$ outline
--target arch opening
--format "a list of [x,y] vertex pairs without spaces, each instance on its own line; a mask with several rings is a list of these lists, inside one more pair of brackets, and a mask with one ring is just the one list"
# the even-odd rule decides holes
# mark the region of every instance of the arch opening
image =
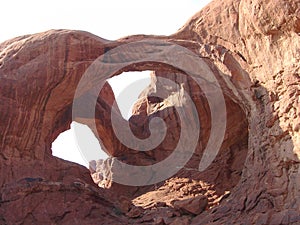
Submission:
[[[168,86],[159,79],[160,76],[174,81],[181,87],[185,87],[185,89],[191,96],[196,105],[201,123],[201,139],[193,156],[186,166],[171,178],[156,185],[149,187],[125,187],[117,183],[103,180],[104,174],[112,168],[105,168],[109,161],[95,157],[91,160],[94,165],[95,169],[90,169],[93,179],[100,187],[109,187],[112,194],[116,189],[124,195],[128,195],[134,205],[140,206],[146,210],[162,202],[172,207],[173,203],[168,201],[169,197],[166,194],[166,199],[150,197],[152,192],[155,196],[159,196],[169,188],[169,193],[175,198],[190,197],[194,197],[198,195],[205,195],[208,200],[207,208],[211,208],[219,204],[223,199],[229,195],[231,191],[238,183],[241,177],[248,150],[248,123],[246,114],[243,110],[242,105],[235,99],[234,95],[227,85],[223,83],[222,78],[218,78],[224,90],[226,105],[230,110],[226,112],[228,121],[224,143],[218,155],[209,168],[204,172],[197,171],[198,166],[210,132],[211,124],[204,121],[210,121],[210,110],[206,99],[201,88],[188,76],[178,69],[163,65],[158,65],[153,74],[150,86],[149,86],[150,80],[149,71],[144,71],[144,76],[140,74],[136,76],[135,72],[128,72],[117,75],[107,80],[111,86],[122,117],[120,121],[128,121],[133,126],[132,131],[143,139],[148,137],[149,119],[155,117],[163,117],[171,131],[169,136],[165,138],[164,142],[153,150],[148,152],[141,152],[137,154],[120,142],[114,135],[110,127],[106,137],[111,138],[111,141],[104,140],[108,144],[105,148],[112,151],[108,153],[119,160],[132,165],[148,165],[162,160],[172,153],[173,146],[179,136],[180,130],[174,122],[176,119],[170,100],[175,99],[168,97],[180,90]],[[146,64],[140,66],[137,70],[141,71],[145,69],[153,68],[153,64],[150,65]],[[137,78],[141,78],[142,82],[136,81],[130,82],[130,76]],[[157,92],[166,97],[159,99],[153,97]],[[102,124],[99,128],[97,124],[97,129],[107,129]],[[103,110],[98,112],[98,117],[101,121],[101,115]],[[181,189],[191,189],[191,192],[182,191]],[[141,102],[137,101],[138,96],[142,96]],[[133,87],[129,85],[135,82],[137,85]],[[136,98],[130,97],[133,91]],[[145,102],[148,108],[142,107]],[[132,112],[133,104],[136,111]],[[105,133],[104,136],[100,136],[101,139],[105,138]],[[181,187],[177,189],[177,184]],[[151,88],[145,89],[148,86]],[[108,120],[105,122],[112,122]]]
[[[77,163],[91,169],[90,163],[96,160],[104,160],[108,158],[108,154],[104,151],[102,149],[92,130],[86,125],[73,121],[70,126],[71,128],[59,134],[56,139],[52,143],[52,155],[65,160]],[[115,76],[107,80],[113,91],[117,105],[123,118],[127,120],[132,116],[132,109],[140,94],[150,83],[150,75],[151,71],[143,71],[141,72],[125,72]],[[75,129],[80,132],[80,137],[76,137],[74,130]],[[89,150],[81,150],[82,146]],[[79,140],[81,143],[77,144]]]
[[127,121],[132,115],[132,109],[135,103],[138,99],[142,91],[144,91],[147,86],[150,85],[150,75],[152,71],[147,70],[143,71],[124,72],[109,79],[107,81],[110,85],[114,93],[115,99],[122,116]]
[[[69,161],[77,163],[89,169],[89,162],[96,159],[102,159],[104,160],[108,158],[108,155],[102,150],[100,145],[97,139],[91,130],[88,126],[77,122],[72,122],[70,129],[63,132],[52,142],[52,155],[59,158]],[[76,136],[74,129],[80,132],[80,137]],[[83,151],[80,146],[85,146],[86,149]],[[79,147],[78,141],[84,141],[84,143],[81,142]]]
[[[198,167],[210,134],[211,124],[210,109],[205,95],[202,90],[193,79],[175,68],[171,68],[164,65],[159,65],[159,68],[153,72],[150,89],[146,89],[143,93],[143,97],[135,105],[135,111],[128,121],[134,126],[132,130],[136,137],[147,138],[149,135],[149,120],[154,117],[159,117],[163,118],[169,128],[169,133],[161,144],[154,149],[148,152],[132,152],[127,149],[120,155],[116,156],[117,159],[128,164],[137,165],[150,165],[163,160],[171,154],[177,143],[180,132],[180,128],[176,121],[176,113],[172,105],[172,100],[177,101],[172,96],[180,96],[175,94],[181,90],[169,86],[160,80],[160,77],[169,79],[183,87],[192,98],[198,111],[201,127],[199,142],[192,158],[179,172],[169,179],[155,185],[138,187],[126,186],[116,183],[106,186],[104,181],[97,184],[101,187],[109,187],[111,193],[117,191],[131,199],[133,204],[149,210],[159,204],[164,204],[173,208],[173,202],[169,201],[171,199],[179,200],[183,198],[194,197],[200,195],[204,195],[208,198],[207,210],[221,204],[221,202],[232,193],[231,192],[241,179],[248,150],[248,123],[247,114],[243,105],[224,81],[218,72],[214,70],[216,76],[223,90],[227,111],[227,119],[226,132],[222,146],[217,156],[210,166],[203,172],[198,171]],[[111,169],[106,167],[107,165],[112,166],[111,161],[107,162],[99,163],[99,169],[96,173],[100,174]],[[156,98],[157,94],[165,97],[160,99]]]

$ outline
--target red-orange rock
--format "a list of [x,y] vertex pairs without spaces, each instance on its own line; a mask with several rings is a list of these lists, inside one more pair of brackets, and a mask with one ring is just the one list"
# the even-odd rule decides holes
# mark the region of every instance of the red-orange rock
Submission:
[[183,217],[181,218],[177,218],[171,223],[169,224],[172,225],[189,225],[190,223],[190,219],[187,217]]
[[175,209],[183,211],[185,213],[189,213],[195,215],[197,215],[203,212],[207,206],[208,202],[207,196],[201,195],[193,198],[192,198],[180,200],[175,200],[175,202],[173,204]]
[[135,218],[139,217],[143,214],[144,210],[142,207],[132,207],[128,213],[126,215],[131,218]]
[[[300,98],[299,76],[300,42],[300,1],[227,0],[214,1],[190,19],[177,33],[167,37],[139,35],[128,37],[115,41],[105,40],[88,33],[78,31],[56,30],[15,38],[0,44],[0,190],[0,223],[7,224],[135,224],[166,224],[298,224],[300,203],[300,172],[299,168],[300,148]],[[89,91],[89,85],[77,100],[84,96],[87,100],[96,97],[95,115],[89,115],[86,110],[91,102],[86,101],[75,119],[90,126],[94,133],[98,132],[103,149],[117,160],[136,165],[150,165],[165,158],[172,153],[179,139],[180,128],[175,106],[180,103],[188,115],[182,122],[194,126],[195,118],[199,118],[201,127],[196,149],[191,159],[175,176],[155,185],[146,187],[132,187],[114,183],[114,175],[131,179],[125,171],[115,170],[114,163],[107,172],[112,178],[109,189],[102,189],[94,185],[88,170],[76,164],[57,159],[51,155],[51,142],[62,132],[67,129],[72,121],[72,104],[76,88],[85,71],[96,58],[117,47],[149,38],[177,44],[193,52],[203,59],[219,82],[225,98],[227,123],[224,140],[217,156],[211,165],[204,171],[198,171],[199,162],[203,157],[203,152],[211,134],[212,113],[202,87],[198,87],[193,80],[182,71],[164,64],[150,61],[134,64],[115,72],[153,70],[151,86],[141,94],[142,99],[136,104],[130,126],[132,132],[142,139],[149,136],[149,121],[156,116],[163,118],[167,126],[167,137],[154,149],[147,152],[136,152],[120,141],[113,131],[111,117],[113,113],[117,124],[126,125],[118,109],[112,109],[114,98],[111,88],[106,83],[100,93]],[[180,197],[194,199],[201,194],[208,198],[208,210],[194,217],[183,215],[169,206],[171,201]],[[198,115],[191,114],[191,106],[183,101],[188,94],[194,100]],[[180,88],[169,87],[161,78],[167,78],[176,82]],[[134,212],[133,204],[143,207],[144,213]],[[183,57],[178,62],[186,65],[191,63]],[[126,138],[129,132],[123,131],[120,135]],[[96,128],[91,126],[96,114]],[[141,148],[140,142],[134,142],[133,146]],[[125,215],[131,210],[132,214],[131,218]],[[141,56],[143,51],[137,51],[137,56]],[[147,46],[139,45],[140,50]]]

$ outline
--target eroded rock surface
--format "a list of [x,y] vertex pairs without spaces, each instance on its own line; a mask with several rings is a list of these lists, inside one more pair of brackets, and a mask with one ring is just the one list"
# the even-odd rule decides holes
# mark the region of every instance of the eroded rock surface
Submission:
[[[64,30],[55,30],[16,38],[0,44],[0,111],[1,115],[0,132],[0,224],[201,224],[299,224],[300,194],[300,84],[299,66],[300,52],[300,1],[227,0],[214,1],[194,16],[175,34],[168,37],[137,35],[110,42],[85,32]],[[106,83],[100,93],[90,90],[88,85],[80,97],[87,99],[97,98],[95,110],[96,128],[91,126],[94,119],[86,110],[91,102],[85,101],[75,120],[88,125],[99,134],[99,143],[111,157],[108,162],[100,162],[92,171],[92,176],[104,189],[95,185],[88,170],[78,165],[55,158],[51,153],[51,144],[60,133],[68,128],[72,120],[72,107],[75,91],[82,76],[94,60],[111,49],[133,42],[154,39],[183,46],[198,55],[206,63],[221,86],[226,104],[226,128],[220,151],[211,165],[205,171],[199,171],[198,166],[211,133],[212,125],[209,103],[203,91],[191,77],[182,71],[161,63],[149,62],[131,64],[112,75],[127,71],[153,70],[151,85],[142,93],[129,121],[132,132],[139,138],[146,138],[150,135],[149,122],[155,117],[163,118],[167,127],[167,134],[163,141],[151,151],[139,152],[125,146],[114,133],[111,122],[112,113],[119,124],[127,124],[117,108],[112,108],[114,96],[110,86]],[[164,159],[172,153],[178,141],[181,130],[180,124],[193,124],[197,116],[200,121],[200,132],[195,151],[189,162],[172,177],[154,185],[139,187],[127,186],[114,182],[114,176],[131,177],[113,163],[114,159],[133,165],[151,165]],[[197,115],[192,115],[190,106],[184,102],[186,93],[192,98],[197,110]],[[182,121],[178,121],[178,114],[174,108],[177,104],[186,110],[188,116]],[[163,77],[172,80],[178,85],[171,86],[163,82]],[[140,45],[141,52],[146,46]],[[127,137],[124,131],[121,136]],[[137,141],[135,147],[140,148]]]

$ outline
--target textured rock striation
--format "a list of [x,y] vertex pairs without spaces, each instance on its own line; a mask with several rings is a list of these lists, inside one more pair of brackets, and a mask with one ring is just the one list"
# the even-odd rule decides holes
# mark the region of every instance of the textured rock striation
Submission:
[[[0,44],[0,207],[0,224],[7,224],[299,224],[300,194],[300,64],[300,1],[284,0],[273,1],[253,0],[214,1],[194,16],[176,33],[170,36],[156,36],[136,35],[113,41],[105,40],[84,31],[53,30],[42,33],[15,38]],[[112,76],[128,71],[153,70],[151,85],[141,95],[128,122],[132,132],[141,140],[151,136],[149,125],[152,119],[158,117],[163,119],[167,129],[166,136],[159,145],[150,151],[140,152],[122,143],[114,132],[111,116],[122,126],[128,124],[122,117],[118,108],[113,106],[114,95],[105,78],[101,78],[104,85],[100,93],[89,89],[89,83],[79,97],[74,98],[76,89],[84,73],[97,58],[110,50],[127,44],[152,39],[185,47],[205,62],[216,78],[223,92],[226,106],[226,125],[224,138],[217,156],[210,166],[202,172],[198,170],[199,163],[204,156],[213,127],[211,108],[204,90],[193,78],[183,71],[165,64],[149,61],[131,64],[116,72]],[[162,161],[172,154],[179,140],[182,127],[193,126],[197,118],[200,122],[200,131],[195,151],[187,164],[171,177],[154,185],[136,187],[115,183],[114,176],[121,176],[130,181],[131,177],[113,162],[117,160],[134,165],[150,165]],[[51,144],[60,133],[68,129],[72,120],[87,124],[99,138],[100,145],[112,157],[105,161],[93,162],[91,170],[94,179],[103,189],[95,185],[88,170],[76,164],[53,157],[51,153]],[[92,104],[85,99],[97,98],[94,116],[85,110]],[[184,120],[179,120],[176,108],[179,104],[188,115]],[[194,115],[190,105],[185,102],[186,95],[191,96],[198,114]],[[73,100],[82,103],[82,108],[72,117]],[[146,45],[140,45],[137,56],[146,49]],[[165,83],[164,79],[172,80],[178,85],[172,85]],[[129,134],[122,130],[120,135],[126,139]],[[137,142],[132,145],[138,149],[143,147]],[[182,59],[183,64],[188,64],[188,60]],[[96,127],[92,126],[95,117]]]

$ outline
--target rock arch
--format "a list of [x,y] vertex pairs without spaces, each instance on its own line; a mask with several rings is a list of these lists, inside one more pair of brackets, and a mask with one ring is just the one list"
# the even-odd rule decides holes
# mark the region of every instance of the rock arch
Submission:
[[[235,154],[239,146],[248,147],[244,154],[246,161],[238,166],[240,174],[229,196],[216,208],[198,216],[187,216],[181,215],[181,219],[188,220],[193,224],[253,223],[257,221],[261,224],[276,223],[286,224],[299,222],[299,118],[299,39],[299,4],[292,1],[278,1],[274,2],[233,0],[219,2],[215,1],[197,14],[182,28],[175,34],[168,37],[137,35],[114,41],[105,40],[88,33],[79,31],[54,30],[38,34],[19,37],[0,44],[0,109],[2,122],[0,124],[0,166],[1,176],[0,221],[4,223],[41,222],[47,223],[72,221],[76,209],[82,213],[78,216],[78,220],[96,223],[105,218],[108,222],[121,223],[128,222],[128,215],[119,215],[113,210],[115,206],[127,213],[128,209],[140,210],[130,206],[126,208],[123,200],[111,203],[109,191],[97,189],[93,184],[88,171],[77,165],[51,157],[51,143],[59,133],[67,129],[72,120],[71,107],[76,87],[83,73],[96,58],[111,49],[124,44],[148,38],[173,42],[189,49],[204,58],[221,83],[228,108],[227,118],[230,122],[227,131],[222,155],[226,156],[226,150],[231,148],[235,163],[239,161],[239,154]],[[123,71],[136,71],[150,69],[155,71],[152,84],[144,94],[144,99],[136,105],[136,115],[131,118],[132,130],[142,137],[147,136],[148,117],[145,116],[143,103],[148,102],[148,95],[164,89],[158,77],[169,77],[185,86],[191,94],[201,92],[188,77],[179,78],[180,72],[159,63],[154,70],[152,64],[146,64],[132,65]],[[115,97],[107,84],[98,99],[96,114],[101,115],[96,127],[101,134],[102,145],[112,156],[119,157],[133,154],[126,147],[121,145],[113,134],[109,121],[110,109]],[[155,109],[157,102],[150,101],[149,109],[152,114],[175,115],[171,107],[161,110]],[[147,163],[162,159],[165,155],[158,151],[153,151],[143,163]],[[201,145],[188,165],[192,169],[201,155]],[[180,171],[177,178],[188,177],[193,180],[193,172]],[[203,141],[207,136],[210,124],[203,122]],[[204,98],[195,95],[198,106],[208,105]],[[202,120],[209,121],[208,113],[203,108],[198,107],[199,112],[203,110]],[[44,201],[39,203],[39,207],[31,207],[31,203],[42,197]],[[74,200],[69,211],[63,207],[70,199]],[[40,214],[39,208],[46,209],[50,212],[47,216]],[[166,149],[173,144],[166,141],[159,147]],[[277,8],[283,10],[280,21],[276,20],[278,12]],[[174,129],[169,133],[176,137],[178,130]],[[270,19],[266,20],[258,15],[267,15]],[[165,119],[176,127],[172,119]],[[141,159],[140,154],[130,159]],[[62,206],[54,208],[58,201]],[[218,187],[225,190],[227,185]],[[258,14],[251,13],[258,9]],[[45,197],[44,192],[51,193]],[[81,200],[90,199],[88,203]]]

